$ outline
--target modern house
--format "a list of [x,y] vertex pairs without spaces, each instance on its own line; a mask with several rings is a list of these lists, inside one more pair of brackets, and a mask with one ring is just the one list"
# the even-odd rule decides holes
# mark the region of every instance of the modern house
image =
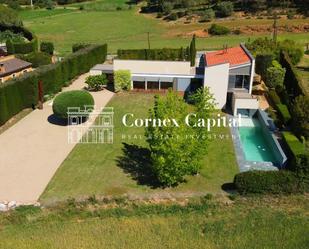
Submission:
[[0,83],[1,83],[19,76],[24,73],[31,71],[32,71],[32,64],[30,63],[14,57],[13,55],[9,55],[11,56],[0,57]]
[[130,70],[132,78],[132,89],[145,91],[156,90],[165,90],[171,88],[177,91],[184,92],[194,90],[198,86],[209,87],[216,100],[218,109],[230,108],[235,116],[239,113],[250,116],[258,109],[258,100],[251,96],[255,64],[254,58],[243,44],[237,47],[227,48],[222,50],[209,52],[197,52],[196,66],[191,67],[190,62],[184,61],[162,61],[140,60],[128,60],[114,59],[112,65],[108,64],[100,64],[91,69],[90,73],[93,75],[105,73],[110,74],[118,70]]

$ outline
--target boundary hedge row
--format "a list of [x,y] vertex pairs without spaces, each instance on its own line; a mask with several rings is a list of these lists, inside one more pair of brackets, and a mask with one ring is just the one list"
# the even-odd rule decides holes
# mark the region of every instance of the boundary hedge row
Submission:
[[289,95],[291,95],[292,100],[296,97],[300,95],[305,95],[307,94],[305,90],[302,85],[302,80],[291,61],[287,53],[283,51],[283,52],[280,53],[280,63],[282,67],[286,69],[285,79],[284,80],[284,84]]
[[288,125],[290,122],[292,118],[288,109],[287,105],[279,103],[275,105],[276,109],[277,110],[282,121],[285,125]]
[[283,131],[285,132],[282,132],[283,137],[283,141],[285,142],[287,149],[289,153],[292,158],[296,158],[299,155],[304,154],[305,150],[305,147],[294,134],[288,131]]
[[186,61],[190,61],[190,50],[188,46],[187,48],[171,49],[172,48],[154,49],[133,49],[121,50],[121,49],[117,51],[117,55],[119,59],[138,60],[155,60]]
[[106,59],[107,51],[107,44],[103,45],[92,45],[70,55],[60,62],[40,67],[33,71],[15,79],[4,83],[0,85],[0,125],[4,123],[13,116],[25,108],[33,107],[37,104],[38,96],[38,82],[42,80],[44,94],[54,94],[58,92],[71,80],[77,76],[86,72],[97,63],[101,63]]
[[278,171],[249,171],[240,173],[235,176],[234,180],[234,184],[236,188],[240,194],[262,194],[269,193],[273,194],[288,193],[296,193],[304,191],[304,187],[298,179],[294,173],[286,170],[282,170]]
[[30,42],[13,42],[9,39],[6,43],[7,49],[9,54],[27,54],[29,53],[38,51],[38,40],[36,36],[29,30],[24,27],[20,26],[10,25],[0,24],[0,31],[1,31],[9,30],[16,34],[20,33]]

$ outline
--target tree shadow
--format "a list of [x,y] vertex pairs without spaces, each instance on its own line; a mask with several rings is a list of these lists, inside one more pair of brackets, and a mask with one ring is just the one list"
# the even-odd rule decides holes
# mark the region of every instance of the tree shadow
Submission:
[[56,115],[52,114],[47,118],[47,119],[49,123],[60,126],[67,126],[68,124],[67,119],[62,119],[57,117]]
[[123,155],[117,158],[117,165],[123,169],[125,173],[130,174],[131,177],[141,185],[146,185],[152,187],[150,188],[155,188],[160,187],[159,183],[156,179],[155,175],[151,167],[151,154],[149,149],[136,145],[131,144],[123,143],[124,146],[122,150],[123,151]]
[[232,194],[236,192],[236,188],[233,182],[228,182],[230,183],[226,183],[222,184],[221,189],[227,193]]

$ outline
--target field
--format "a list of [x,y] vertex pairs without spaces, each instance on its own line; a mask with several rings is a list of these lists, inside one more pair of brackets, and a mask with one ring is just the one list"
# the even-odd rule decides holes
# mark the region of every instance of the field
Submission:
[[168,189],[157,188],[147,174],[147,165],[149,165],[149,158],[146,156],[148,152],[144,136],[144,128],[127,128],[121,122],[123,115],[129,112],[140,118],[147,118],[149,109],[153,104],[153,94],[133,93],[123,93],[115,96],[108,105],[114,108],[115,117],[114,144],[78,144],[63,163],[58,170],[40,199],[44,203],[48,203],[56,201],[63,200],[73,197],[77,198],[90,196],[94,194],[100,196],[104,195],[113,196],[117,196],[126,194],[132,196],[149,196],[153,195],[162,196],[169,194],[181,195],[185,194],[194,195],[202,193],[220,193],[222,184],[232,182],[234,175],[239,171],[236,163],[233,146],[228,128],[219,128],[213,131],[213,135],[223,134],[229,136],[226,138],[214,138],[210,145],[208,154],[205,158],[202,170],[198,176],[189,177],[187,182],[179,185],[178,187]]
[[[138,13],[138,7],[133,7],[130,9],[113,10],[117,6],[123,6],[123,1],[119,0],[115,3],[107,0],[104,1],[92,2],[81,4],[85,7],[83,11],[79,11],[78,4],[66,7],[66,9],[60,8],[52,10],[29,10],[21,11],[20,13],[25,25],[35,32],[41,40],[54,41],[58,54],[63,55],[70,53],[72,44],[82,42],[88,43],[107,42],[109,47],[109,52],[114,53],[120,48],[148,48],[147,32],[150,32],[150,37],[151,47],[155,48],[164,47],[187,47],[194,32],[202,32],[209,27],[211,23],[202,24],[198,23],[188,24],[181,22],[167,22],[154,18],[150,15],[143,15]],[[266,33],[247,34],[198,38],[197,43],[198,49],[208,49],[221,48],[227,42],[230,46],[251,40],[255,37],[260,37],[271,36],[271,31],[266,31]],[[242,20],[234,19],[222,21],[219,19],[218,23],[232,28],[261,27],[264,29],[271,28],[272,20],[264,19],[244,19]],[[304,44],[309,41],[307,33],[283,33],[279,35],[279,39],[292,39]],[[294,20],[279,20],[278,24],[283,27],[287,26],[308,24],[308,19],[296,19]]]
[[6,214],[0,214],[0,248],[28,249],[39,248],[59,249],[64,248],[85,248],[89,249],[106,248],[137,248],[174,248],[185,249],[189,248],[218,249],[259,249],[263,248],[272,249],[307,249],[309,241],[308,234],[309,227],[308,210],[308,196],[287,196],[289,197],[239,198],[227,205],[216,200],[193,201],[189,204],[173,205],[167,203],[158,205],[122,202],[108,204],[104,206],[100,204],[80,205],[76,206],[72,203],[60,208],[45,209],[41,210],[34,208],[25,208]]

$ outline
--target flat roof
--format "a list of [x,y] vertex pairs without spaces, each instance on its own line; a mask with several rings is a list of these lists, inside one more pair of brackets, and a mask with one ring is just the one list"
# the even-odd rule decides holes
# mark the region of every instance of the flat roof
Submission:
[[115,59],[114,62],[114,70],[124,69],[125,70],[130,70],[132,74],[140,74],[159,75],[186,76],[190,76],[195,73],[191,71],[191,69],[190,62],[184,61],[158,61],[136,60],[121,60]]
[[206,52],[205,55],[205,62],[206,66],[211,66],[220,64],[229,63],[231,67],[232,66],[240,65],[250,63],[251,59],[249,55],[242,46],[236,46],[238,47],[233,47],[225,49],[212,52]]
[[112,64],[98,64],[96,65],[92,68],[90,69],[93,70],[108,71],[113,71],[114,67]]

